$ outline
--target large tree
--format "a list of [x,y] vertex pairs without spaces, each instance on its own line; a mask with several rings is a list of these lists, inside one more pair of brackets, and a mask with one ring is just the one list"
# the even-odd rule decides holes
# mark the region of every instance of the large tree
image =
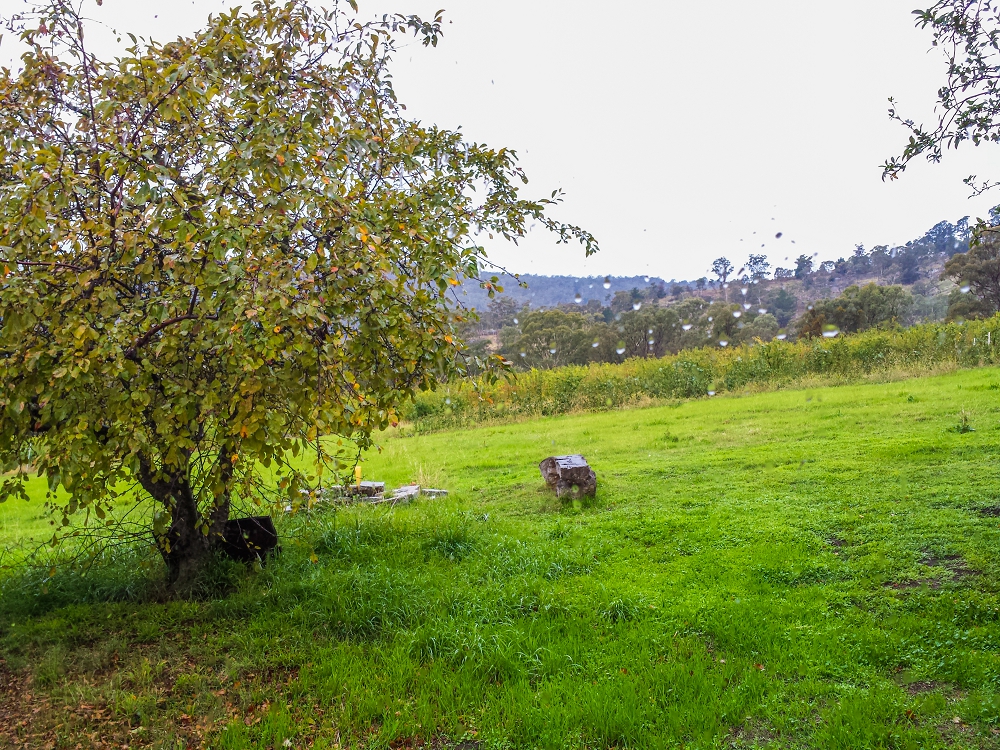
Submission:
[[[313,11],[304,0],[257,0],[250,9],[212,17],[202,32],[164,44],[135,38],[116,60],[100,60],[85,44],[86,21],[74,2],[52,0],[8,21],[25,47],[21,71],[0,73],[0,473],[17,470],[2,483],[0,500],[24,496],[28,456],[53,491],[62,488],[64,524],[78,511],[104,519],[116,497],[133,486],[136,502],[153,506],[148,526],[175,587],[190,586],[217,544],[233,503],[278,490],[296,502],[309,487],[292,456],[307,446],[321,467],[338,459],[323,436],[346,438],[359,450],[371,445],[373,432],[392,424],[403,400],[463,371],[462,345],[454,330],[463,312],[448,300],[448,291],[464,278],[480,278],[485,261],[476,234],[518,239],[528,218],[596,251],[592,236],[543,214],[559,196],[529,201],[518,196],[523,177],[513,152],[469,142],[460,134],[411,121],[397,102],[387,69],[397,35],[412,32],[426,44],[437,44],[441,21],[397,16],[362,24],[335,2],[332,11]],[[263,469],[278,476],[276,489],[264,480]],[[481,280],[492,292],[496,278]]]

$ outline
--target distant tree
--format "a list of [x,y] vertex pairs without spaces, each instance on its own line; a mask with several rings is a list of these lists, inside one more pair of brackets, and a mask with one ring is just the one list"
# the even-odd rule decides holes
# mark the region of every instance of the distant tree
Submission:
[[[948,278],[956,282],[959,287],[968,287],[968,293],[956,298],[955,303],[965,310],[961,317],[978,317],[984,315],[990,315],[1000,312],[1000,230],[986,229],[968,252],[954,255],[946,262],[942,278]],[[966,298],[969,294],[980,303],[973,307]],[[949,308],[949,317],[953,316],[953,311]]]
[[793,318],[798,306],[798,301],[796,297],[783,288],[775,292],[768,302],[767,307],[774,315],[781,327],[786,327]]
[[793,278],[795,274],[794,270],[777,267],[774,272],[774,278],[777,280],[784,280],[788,279]]
[[807,310],[796,326],[799,337],[812,337],[822,335],[825,326],[831,325],[843,333],[852,333],[886,325],[895,325],[904,319],[913,301],[911,294],[900,286],[881,286],[871,283],[862,287],[848,286],[838,298],[821,300],[813,303],[811,310]]
[[835,262],[827,260],[820,263],[819,266],[819,270],[825,273],[829,274],[834,272],[835,268]]
[[770,271],[770,266],[766,255],[758,254],[750,254],[746,267],[749,274],[749,278],[753,281],[758,282],[767,278]]
[[706,288],[708,280],[706,277],[701,277],[696,280],[696,289],[699,291],[704,291]]
[[687,287],[683,285],[677,284],[673,284],[671,288],[671,294],[675,297],[680,297],[683,293],[687,291]]
[[918,254],[910,249],[901,253],[897,256],[896,263],[900,271],[899,282],[908,285],[912,284],[919,280],[921,276],[919,266],[919,261]]
[[548,368],[560,366],[585,364],[595,358],[592,345],[593,337],[591,321],[581,312],[560,310],[538,310],[528,312],[520,321],[520,335],[505,338],[502,354],[517,365],[525,367]]
[[809,276],[813,271],[813,262],[812,258],[802,253],[796,260],[796,266],[794,270],[794,277],[797,279],[803,279]]
[[489,302],[486,313],[481,317],[482,327],[495,330],[499,330],[504,327],[514,325],[514,320],[523,306],[511,297],[503,295],[498,295]]
[[863,244],[858,244],[849,260],[850,270],[851,273],[858,276],[865,274],[870,270],[871,262],[868,254]]
[[721,257],[713,261],[711,268],[712,272],[717,278],[720,284],[724,284],[735,270],[733,264],[725,257]]
[[838,275],[845,276],[850,274],[851,269],[849,264],[847,260],[841,257],[834,263],[834,270]]

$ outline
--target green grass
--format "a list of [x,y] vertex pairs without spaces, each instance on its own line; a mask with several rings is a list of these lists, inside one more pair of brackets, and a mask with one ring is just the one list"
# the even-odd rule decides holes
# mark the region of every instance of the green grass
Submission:
[[[264,571],[250,574],[221,564],[201,601],[158,602],[135,558],[127,558],[86,580],[59,573],[46,591],[10,578],[0,600],[0,686],[0,741],[72,747],[99,736],[120,746],[303,747],[412,747],[429,743],[489,748],[541,747],[1000,748],[1000,463],[1000,370],[988,368],[899,382],[720,397],[646,409],[560,417],[412,437],[386,437],[383,452],[366,456],[365,477],[445,487],[451,495],[398,508],[366,507],[282,519],[283,556]],[[597,500],[564,505],[544,489],[536,465],[546,455],[581,451],[599,473]],[[38,507],[0,506],[4,534],[37,533]]]

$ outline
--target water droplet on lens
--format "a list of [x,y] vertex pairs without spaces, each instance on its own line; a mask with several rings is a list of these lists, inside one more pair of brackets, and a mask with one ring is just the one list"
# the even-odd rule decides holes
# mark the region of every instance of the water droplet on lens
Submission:
[[726,340],[720,340],[719,343],[720,346],[724,347],[728,346],[728,343],[730,343]]
[[575,303],[579,304],[582,303],[582,296],[578,293],[577,292],[574,299]]
[[783,233],[781,232],[777,232],[775,236],[776,239],[780,239],[783,235]]
[[813,311],[814,307],[811,304],[807,306],[807,310],[809,311]]
[[519,353],[520,357],[524,358],[526,356],[526,352],[524,351],[520,351]]
[[713,322],[714,318],[711,316],[710,315],[707,319],[709,323]]
[[833,338],[837,336],[840,332],[838,328],[834,325],[824,325],[823,327],[822,336],[825,338]]
[[964,294],[969,292],[971,290],[971,286],[966,284],[961,287],[960,288],[960,292]]
[[632,306],[633,310],[636,311],[640,310],[642,303],[640,302],[634,302]]
[[605,289],[609,289],[611,285],[610,277],[606,277],[603,283],[603,285]]
[[650,280],[650,277],[647,275],[648,276],[644,276],[644,280],[647,284]]
[[513,320],[514,324],[517,325],[519,324],[519,320],[516,316]]
[[726,283],[722,283],[724,284],[722,285],[724,289],[728,289],[729,287],[729,285],[727,281]]
[[765,308],[759,308],[758,310],[758,314],[762,315],[767,313],[767,309]]
[[745,296],[746,296],[748,292],[748,288],[747,287],[743,287],[741,290],[742,295]]
[[624,354],[626,350],[625,344],[623,341],[619,341],[617,345],[616,352],[619,356],[620,355]]
[[650,335],[654,334],[653,333],[653,328],[652,330],[651,328],[647,330],[647,334]]
[[716,392],[714,391],[709,391],[708,390],[707,395],[711,397],[716,395]]
[[738,318],[742,316],[742,311],[738,310],[732,312],[732,314],[734,318]]
[[751,303],[744,303],[744,305],[743,306],[745,310],[749,310],[751,307],[752,306]]
[[599,347],[600,342],[599,340],[595,340],[592,344],[592,347],[595,348]]
[[457,230],[453,227],[449,227],[446,233],[448,238],[450,239],[454,239],[457,235]]
[[779,332],[776,337],[777,340],[782,341],[786,339],[787,338],[787,334],[783,332]]
[[682,328],[684,331],[688,331],[692,329],[693,325],[686,321],[682,324]]

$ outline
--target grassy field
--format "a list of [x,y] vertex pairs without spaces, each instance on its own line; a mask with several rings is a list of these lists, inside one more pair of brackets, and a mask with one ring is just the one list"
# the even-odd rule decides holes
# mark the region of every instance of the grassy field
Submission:
[[[450,496],[396,508],[364,507],[282,519],[283,555],[264,571],[248,574],[220,564],[216,594],[201,601],[157,602],[139,567],[127,558],[86,580],[57,575],[45,594],[12,572],[0,599],[0,746],[121,747],[305,748],[456,746],[462,748],[1000,748],[1000,370],[987,368],[901,382],[717,397],[646,409],[547,418],[516,424],[385,440],[383,452],[366,456],[364,475],[397,484],[412,480],[449,489]],[[563,504],[545,490],[536,466],[542,457],[581,451],[599,473],[597,501]],[[37,505],[0,505],[0,531],[8,540],[46,530]]]

